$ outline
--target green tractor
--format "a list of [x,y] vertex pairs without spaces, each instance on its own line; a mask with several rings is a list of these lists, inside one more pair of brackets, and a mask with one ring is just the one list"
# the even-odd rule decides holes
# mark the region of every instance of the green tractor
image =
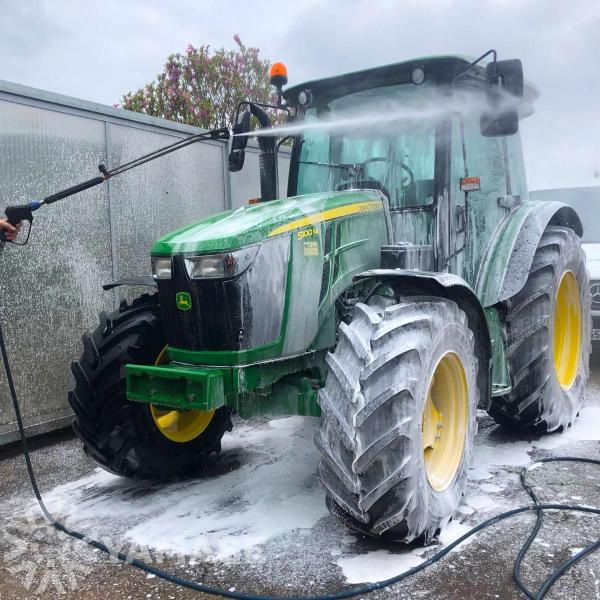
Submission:
[[[220,451],[223,434],[232,429],[232,412],[244,418],[262,415],[321,415],[315,442],[322,456],[319,471],[329,510],[354,530],[396,541],[431,538],[455,512],[464,492],[477,428],[476,409],[485,409],[500,425],[522,430],[554,431],[570,426],[578,414],[589,370],[590,308],[588,277],[580,241],[583,226],[573,209],[559,202],[529,202],[518,130],[520,119],[530,115],[537,92],[524,81],[519,60],[480,62],[488,53],[473,63],[459,57],[424,58],[307,83],[281,91],[286,78],[279,68],[274,74],[282,108],[291,116],[289,129],[274,130],[264,105],[241,103],[235,133],[249,133],[251,115],[259,122],[261,200],[256,204],[211,216],[164,236],[151,249],[153,278],[120,280],[106,287],[134,283],[158,287],[109,315],[102,314],[98,328],[83,337],[84,353],[72,366],[76,384],[68,399],[76,415],[75,428],[87,454],[107,470],[126,477],[164,480],[200,472],[206,456]],[[292,146],[287,198],[277,199],[277,148],[291,134]],[[229,164],[233,172],[243,167],[246,136],[234,137]]]

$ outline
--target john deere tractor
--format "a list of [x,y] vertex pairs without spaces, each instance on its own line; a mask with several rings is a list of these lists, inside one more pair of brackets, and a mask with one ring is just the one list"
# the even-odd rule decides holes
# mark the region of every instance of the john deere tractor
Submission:
[[[164,236],[151,249],[153,280],[123,280],[110,285],[147,284],[157,287],[100,319],[99,327],[83,336],[84,352],[73,368],[76,384],[68,399],[76,415],[75,427],[88,455],[109,471],[123,476],[163,480],[200,472],[206,456],[220,451],[223,434],[232,429],[232,412],[243,418],[261,415],[321,415],[315,442],[321,454],[319,471],[329,510],[354,530],[398,541],[431,538],[458,508],[472,458],[477,408],[487,410],[498,423],[509,428],[549,432],[570,426],[578,414],[588,373],[590,345],[590,304],[588,279],[581,245],[582,225],[575,211],[561,202],[529,202],[518,130],[520,119],[530,116],[537,91],[524,81],[520,60],[496,60],[495,52],[487,64],[458,57],[424,58],[306,83],[282,90],[287,78],[279,63],[272,74],[280,96],[275,108],[290,115],[290,128],[272,129],[268,107],[247,101],[240,104],[229,161],[232,172],[242,168],[248,132],[259,137],[261,202],[208,217]],[[286,197],[278,200],[277,149],[285,136],[293,142]]]

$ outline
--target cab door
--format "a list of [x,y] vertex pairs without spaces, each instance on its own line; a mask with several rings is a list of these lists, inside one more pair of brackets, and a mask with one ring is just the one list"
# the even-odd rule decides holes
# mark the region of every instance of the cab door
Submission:
[[449,216],[453,225],[450,229],[450,245],[451,251],[448,258],[449,270],[463,277],[474,288],[481,263],[498,227],[510,210],[505,201],[511,189],[507,164],[509,160],[508,143],[506,137],[485,137],[480,133],[479,118],[475,113],[465,115],[453,115],[451,119],[450,191]]

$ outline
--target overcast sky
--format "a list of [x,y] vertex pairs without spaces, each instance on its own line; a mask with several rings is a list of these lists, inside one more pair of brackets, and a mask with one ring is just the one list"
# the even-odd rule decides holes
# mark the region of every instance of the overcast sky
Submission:
[[521,125],[530,188],[599,185],[600,149],[600,0],[302,0],[294,2],[258,0],[252,2],[185,0],[0,0],[0,78],[109,105],[119,101],[124,92],[141,87],[159,72],[168,54],[186,49],[187,44],[234,47],[233,34],[239,34],[245,44],[259,47],[264,58],[284,61],[288,67],[290,83],[433,54],[466,54],[475,56],[494,46],[502,58],[522,58],[526,77],[538,86],[542,94],[534,115]]

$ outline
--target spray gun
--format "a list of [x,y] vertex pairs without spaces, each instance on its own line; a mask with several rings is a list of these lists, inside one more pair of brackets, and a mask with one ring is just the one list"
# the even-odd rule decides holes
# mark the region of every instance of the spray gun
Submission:
[[[40,201],[32,201],[26,204],[18,205],[10,205],[5,208],[5,212],[8,223],[14,226],[18,225],[21,221],[29,221],[29,227],[27,236],[24,242],[9,241],[17,245],[26,245],[29,239],[33,218],[33,213],[44,205],[52,203],[80,192],[100,184],[107,180],[111,176],[102,163],[99,167],[101,172],[106,173],[106,175],[96,177],[49,196]],[[6,234],[3,230],[0,234],[1,250],[7,241]]]
[[[29,203],[21,205],[11,205],[6,207],[5,212],[8,223],[16,227],[21,221],[29,221],[29,229],[25,242],[16,242],[16,240],[12,240],[10,241],[16,245],[25,245],[28,241],[33,219],[33,211],[37,210],[42,204],[36,200]],[[2,251],[7,240],[5,231],[0,231],[0,252]]]
[[8,222],[14,226],[23,221],[29,221],[29,228],[25,242],[19,242],[7,240],[5,232],[0,231],[0,253],[7,241],[20,246],[27,244],[31,230],[33,219],[33,212],[44,206],[66,198],[103,183],[113,177],[153,160],[202,140],[228,140],[231,132],[226,128],[220,128],[184,138],[172,144],[149,153],[109,170],[103,163],[98,166],[101,175],[85,181],[53,194],[46,196],[42,201],[32,201],[26,204],[16,205],[10,205],[5,208],[5,212]]

